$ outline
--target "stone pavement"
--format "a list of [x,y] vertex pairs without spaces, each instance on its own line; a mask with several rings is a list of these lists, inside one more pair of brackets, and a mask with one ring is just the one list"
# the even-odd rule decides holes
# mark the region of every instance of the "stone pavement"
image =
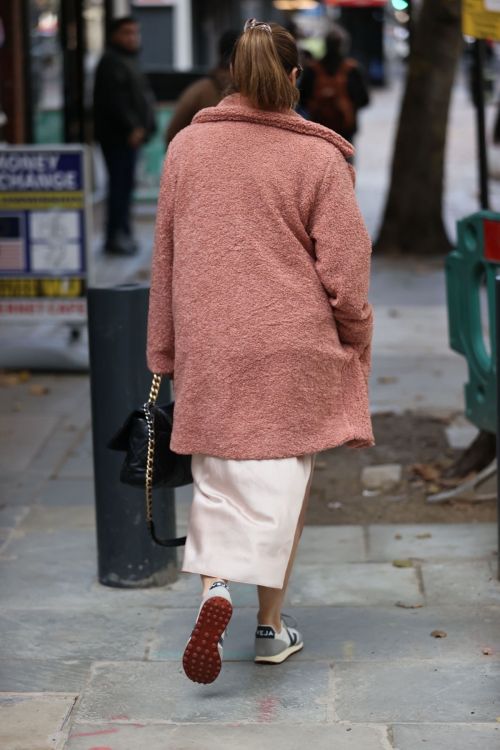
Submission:
[[[252,586],[233,586],[236,609],[227,640],[223,673],[212,686],[199,686],[186,681],[179,660],[197,610],[199,584],[196,577],[183,575],[169,587],[145,590],[108,589],[97,584],[87,377],[42,375],[0,389],[1,434],[0,583],[0,747],[4,750],[127,750],[243,748],[301,748],[310,741],[320,750],[420,750],[470,750],[500,749],[500,585],[496,580],[496,530],[494,524],[306,527],[288,596],[287,610],[297,618],[306,638],[305,650],[277,668],[256,665],[251,661],[257,597]],[[179,531],[186,527],[190,491],[182,492],[177,503]],[[436,629],[448,634],[443,639],[431,636]]]

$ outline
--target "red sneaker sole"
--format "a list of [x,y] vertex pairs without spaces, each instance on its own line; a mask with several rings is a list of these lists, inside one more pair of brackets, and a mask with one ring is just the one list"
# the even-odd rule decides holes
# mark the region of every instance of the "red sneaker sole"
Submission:
[[194,629],[183,656],[183,666],[186,676],[192,681],[203,684],[209,684],[215,680],[219,674],[222,666],[218,648],[219,640],[231,618],[233,609],[231,603],[223,597],[211,597],[202,607]]

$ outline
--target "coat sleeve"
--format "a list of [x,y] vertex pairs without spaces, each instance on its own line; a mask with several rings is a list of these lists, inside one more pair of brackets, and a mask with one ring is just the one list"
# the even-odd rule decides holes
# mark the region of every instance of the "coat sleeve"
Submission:
[[371,250],[371,242],[354,193],[354,171],[338,151],[328,166],[318,192],[311,222],[310,234],[314,244],[315,254],[315,267],[332,307],[341,343],[354,349],[359,356],[366,378],[369,374],[371,357],[371,342],[373,326],[372,308],[368,302]]
[[147,363],[151,372],[173,376],[174,371],[175,347],[174,325],[172,305],[172,293],[174,238],[175,168],[171,149],[168,154],[163,168],[158,201],[152,264],[151,283],[149,301],[147,344]]

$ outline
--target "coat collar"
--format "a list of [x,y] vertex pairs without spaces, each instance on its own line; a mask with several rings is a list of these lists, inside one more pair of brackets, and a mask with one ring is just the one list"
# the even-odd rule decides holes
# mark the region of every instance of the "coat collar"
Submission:
[[193,119],[193,124],[208,122],[237,121],[254,123],[266,125],[324,139],[339,149],[345,158],[353,156],[354,150],[350,143],[335,132],[319,124],[306,120],[293,110],[288,113],[278,112],[271,112],[257,109],[253,107],[240,94],[231,94],[223,99],[217,106],[203,109]]

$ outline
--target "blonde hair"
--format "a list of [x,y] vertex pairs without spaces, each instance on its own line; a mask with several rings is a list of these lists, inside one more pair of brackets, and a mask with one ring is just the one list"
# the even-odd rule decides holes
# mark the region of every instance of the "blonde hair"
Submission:
[[273,23],[264,23],[250,19],[245,25],[245,29],[238,39],[232,52],[231,67],[234,90],[248,98],[253,106],[262,110],[281,111],[294,108],[299,98],[299,91],[288,76],[295,67],[300,69],[297,46],[292,35],[280,25]]

